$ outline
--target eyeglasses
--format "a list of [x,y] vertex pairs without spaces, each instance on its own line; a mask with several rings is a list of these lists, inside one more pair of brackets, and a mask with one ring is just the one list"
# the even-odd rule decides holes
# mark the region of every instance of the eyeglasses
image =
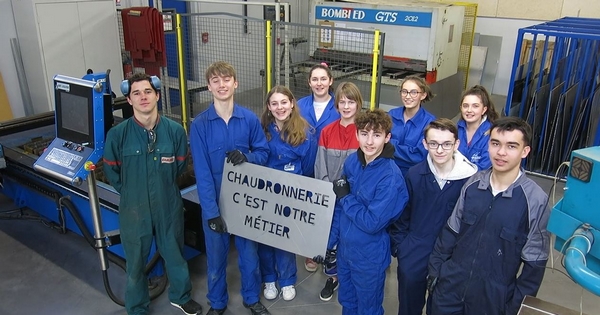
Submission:
[[156,135],[154,130],[149,130],[147,131],[148,135],[148,153],[150,153],[154,152],[156,140]]
[[413,90],[409,91],[405,89],[402,89],[400,92],[402,96],[406,96],[410,94],[411,97],[415,97],[419,94],[422,93],[424,93],[416,90]]
[[455,143],[456,142],[446,142],[442,143],[432,142],[427,142],[428,147],[432,150],[436,150],[441,146],[443,150],[448,150],[452,149]]

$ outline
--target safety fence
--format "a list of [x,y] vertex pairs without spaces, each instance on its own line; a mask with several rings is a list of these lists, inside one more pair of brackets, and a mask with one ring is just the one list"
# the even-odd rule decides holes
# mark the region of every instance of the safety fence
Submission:
[[340,82],[351,81],[358,86],[365,101],[364,107],[369,107],[371,102],[377,103],[373,74],[375,74],[375,83],[382,78],[378,68],[381,63],[381,55],[377,53],[383,50],[384,35],[373,31],[341,28],[335,28],[331,25],[310,25],[274,22],[273,26],[274,52],[272,60],[274,67],[274,83],[288,86],[298,98],[305,96],[311,93],[308,83],[310,68],[319,63],[325,63],[331,69],[334,79],[334,89]]
[[461,40],[461,45],[459,55],[459,60],[458,71],[464,73],[463,85],[466,90],[469,77],[469,73],[473,43],[474,41],[476,19],[478,6],[476,3],[460,2],[456,2],[453,4],[464,6],[465,10]]
[[[364,107],[377,104],[375,87],[381,76],[378,70],[382,61],[379,52],[383,51],[384,35],[376,31],[336,28],[331,25],[308,25],[261,20],[229,14],[180,14],[162,12],[166,61],[159,74],[163,83],[162,100],[162,113],[187,125],[198,114],[208,107],[213,99],[206,82],[205,71],[211,63],[221,60],[228,62],[234,66],[237,72],[238,87],[233,99],[259,115],[264,109],[266,92],[274,85],[284,85],[290,88],[298,99],[310,94],[308,71],[313,65],[325,62],[331,69],[334,76],[334,88],[342,81],[351,81],[357,84],[365,101]],[[119,20],[125,73],[146,71],[141,64],[132,64],[131,51],[125,50],[124,34],[122,13]]]

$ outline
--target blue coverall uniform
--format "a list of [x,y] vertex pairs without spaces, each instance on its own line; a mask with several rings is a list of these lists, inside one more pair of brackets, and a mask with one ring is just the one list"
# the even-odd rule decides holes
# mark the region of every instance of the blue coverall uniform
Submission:
[[[307,129],[307,140],[295,147],[281,139],[281,135],[274,123],[269,126],[269,130],[271,137],[269,144],[270,153],[266,165],[268,167],[279,170],[301,175],[310,174],[314,167],[317,146],[314,135]],[[278,281],[280,287],[283,287],[296,284],[297,276],[296,255],[292,253],[263,244],[259,244],[260,267],[263,283]]]
[[393,148],[388,142],[380,155],[374,160],[367,164],[360,149],[345,160],[343,174],[346,174],[351,193],[338,200],[336,207],[339,212],[339,241],[337,253],[338,278],[340,285],[338,295],[338,299],[343,308],[342,315],[380,315],[385,313],[382,306],[383,300],[386,271],[391,262],[390,239],[387,229],[390,224],[398,219],[408,200],[408,194],[403,176],[393,160]]
[[181,305],[190,300],[191,285],[187,262],[183,257],[184,227],[183,201],[175,179],[185,170],[188,151],[187,139],[184,128],[168,118],[160,116],[154,129],[155,135],[155,144],[150,142],[147,130],[132,117],[111,128],[107,134],[104,155],[104,172],[111,185],[120,193],[119,212],[119,220],[122,245],[127,262],[126,266],[127,278],[125,297],[125,306],[128,314],[148,314],[150,302],[147,277],[144,271],[154,237],[159,251],[164,260],[168,278],[170,283],[168,294],[171,302]]
[[[247,158],[248,162],[261,165],[266,162],[269,151],[267,141],[257,116],[249,110],[234,103],[232,115],[227,124],[217,113],[212,103],[208,109],[199,114],[194,120],[191,126],[190,137],[190,143],[197,183],[199,199],[202,210],[202,220],[206,246],[208,291],[207,296],[213,309],[223,309],[227,307],[229,297],[227,292],[226,271],[230,240],[230,234],[213,232],[208,226],[208,220],[221,216],[218,204],[226,151],[240,150]],[[238,260],[241,276],[241,295],[245,304],[251,305],[259,301],[261,285],[257,247],[257,243],[235,235],[235,244],[239,255]]]
[[316,142],[318,143],[321,132],[326,126],[340,118],[340,114],[335,107],[334,95],[330,93],[331,98],[323,112],[319,120],[317,121],[313,106],[314,98],[312,92],[311,94],[298,100],[297,104],[298,104],[302,117],[315,129]]
[[429,258],[438,235],[454,208],[462,188],[469,176],[476,172],[476,167],[462,179],[448,180],[441,189],[431,169],[429,163],[425,160],[410,168],[406,176],[406,180],[409,198],[409,202],[398,220],[390,227],[391,247],[392,253],[398,260],[397,275],[398,281],[399,315],[421,315],[425,304],[427,268]]
[[491,190],[490,182],[491,168],[472,176],[461,190],[461,194],[451,216],[439,235],[429,261],[428,274],[439,278],[432,294],[431,314],[516,315],[525,295],[535,296],[542,281],[549,252],[549,234],[546,228],[550,212],[548,207],[547,196],[537,184],[523,173],[517,180],[504,191],[494,196]]
[[395,147],[395,161],[404,176],[409,168],[426,159],[427,151],[421,142],[424,137],[423,131],[430,122],[436,118],[421,106],[415,116],[404,122],[404,106],[390,110],[388,113],[392,119],[393,125],[391,133],[392,135],[390,142]]
[[458,134],[460,142],[458,150],[473,163],[477,165],[480,170],[485,170],[491,167],[492,163],[489,157],[488,149],[490,134],[491,123],[487,120],[483,121],[476,131],[472,138],[470,144],[467,140],[467,132],[465,120],[460,119],[457,124],[458,130]]

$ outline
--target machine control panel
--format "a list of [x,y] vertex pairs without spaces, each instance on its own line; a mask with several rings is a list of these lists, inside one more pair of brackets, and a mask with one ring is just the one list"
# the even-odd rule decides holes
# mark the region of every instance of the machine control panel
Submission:
[[56,123],[56,137],[34,164],[34,170],[75,185],[80,185],[90,172],[84,168],[86,162],[97,163],[103,154],[105,129],[104,119],[105,97],[105,90],[102,86],[103,80],[92,81],[58,75],[54,79],[56,107],[55,117]]
[[52,148],[50,152],[46,155],[45,160],[49,162],[57,165],[74,171],[78,164],[83,160],[82,156],[57,148]]

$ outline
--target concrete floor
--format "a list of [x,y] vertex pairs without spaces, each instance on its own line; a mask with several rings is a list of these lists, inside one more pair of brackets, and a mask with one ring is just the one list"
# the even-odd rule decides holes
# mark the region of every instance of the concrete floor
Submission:
[[[2,282],[0,289],[0,314],[34,314],[41,313],[47,315],[91,314],[100,315],[125,314],[124,309],[111,301],[104,290],[97,254],[81,237],[73,233],[60,234],[39,221],[11,220],[0,220],[0,278]],[[302,260],[298,258],[299,268],[296,299],[289,302],[279,299],[272,301],[262,300],[273,315],[282,314],[341,314],[341,308],[337,301],[337,293],[330,302],[323,302],[317,297],[327,277],[320,271],[311,274],[304,270]],[[600,298],[584,290],[564,275],[558,259],[558,254],[555,250],[556,270],[547,270],[538,298],[579,312],[581,302],[585,314],[600,314]],[[229,257],[228,276],[230,299],[227,314],[250,314],[242,305],[236,255],[233,251]],[[188,261],[193,283],[193,297],[208,310],[206,297],[205,257],[201,255]],[[384,306],[387,314],[397,314],[397,297],[396,262],[389,268],[386,282]],[[174,315],[183,313],[169,305],[167,294],[163,294],[151,303],[151,314]],[[125,278],[123,271],[114,265],[109,270],[111,284],[117,296],[122,296]],[[15,208],[11,201],[0,194],[0,214]],[[552,184],[550,180],[534,177],[547,192]],[[565,184],[558,183],[557,195],[559,199]]]

